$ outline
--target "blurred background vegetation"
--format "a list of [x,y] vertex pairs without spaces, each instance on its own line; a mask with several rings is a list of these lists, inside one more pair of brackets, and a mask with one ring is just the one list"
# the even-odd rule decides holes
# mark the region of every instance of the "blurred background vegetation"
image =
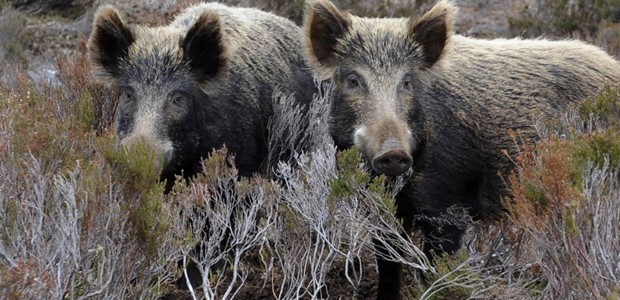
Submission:
[[[11,63],[26,67],[35,80],[53,80],[58,72],[54,62],[57,56],[71,54],[83,39],[89,35],[93,12],[100,4],[111,4],[119,8],[127,21],[132,24],[161,24],[167,22],[181,9],[198,0],[165,0],[159,1],[113,0],[0,0],[0,57]],[[506,37],[543,38],[553,39],[566,38],[582,39],[600,46],[616,57],[620,56],[620,0],[615,0],[455,0],[460,10],[456,22],[456,31],[464,35],[486,38]],[[432,0],[333,0],[338,6],[361,16],[392,17],[416,16],[429,9],[436,2]],[[304,0],[224,0],[227,4],[260,8],[291,19],[298,24],[302,22]]]

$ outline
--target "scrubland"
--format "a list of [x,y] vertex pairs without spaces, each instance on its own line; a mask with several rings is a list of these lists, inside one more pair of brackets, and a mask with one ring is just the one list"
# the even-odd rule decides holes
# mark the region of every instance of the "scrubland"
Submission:
[[[510,132],[521,153],[514,161],[516,171],[505,178],[512,183],[512,199],[504,199],[507,209],[504,220],[488,223],[474,222],[456,212],[451,216],[469,229],[461,251],[453,257],[440,257],[432,267],[418,249],[422,241],[417,232],[401,237],[400,222],[393,217],[393,197],[404,179],[370,178],[356,150],[337,152],[327,135],[325,118],[331,86],[321,83],[310,113],[312,126],[299,137],[313,151],[297,154],[293,160],[272,165],[273,176],[237,179],[233,158],[222,148],[203,161],[205,172],[189,183],[179,179],[171,193],[165,194],[152,157],[145,147],[118,149],[112,127],[118,93],[92,81],[84,46],[85,34],[66,31],[72,47],[50,38],[58,51],[37,50],[32,43],[41,36],[29,33],[43,24],[62,24],[92,15],[94,1],[35,1],[21,11],[15,9],[21,1],[1,2],[0,46],[0,299],[153,299],[158,297],[224,299],[373,299],[377,277],[372,239],[384,239],[399,247],[392,258],[406,265],[404,297],[410,299],[620,299],[620,82],[607,88],[554,120],[540,120],[535,125],[542,139],[536,145],[523,145],[517,132]],[[620,55],[620,8],[611,1],[556,1],[545,2],[547,6],[515,11],[510,29],[524,36],[544,34],[583,38],[600,45],[613,54]],[[339,1],[341,7],[350,7],[366,15],[406,15],[411,7],[422,8],[432,1]],[[292,142],[279,139],[279,129],[297,131],[298,108],[288,106],[287,95],[274,95],[274,106],[285,113],[272,121],[272,149]],[[302,1],[266,1],[245,4],[266,8],[300,21]],[[200,266],[204,282],[186,291],[178,290],[174,284],[192,260]],[[152,1],[153,13],[168,14],[185,3]],[[38,55],[49,55],[51,79],[34,69]],[[587,14],[575,13],[575,5]],[[545,10],[551,18],[540,18]]]

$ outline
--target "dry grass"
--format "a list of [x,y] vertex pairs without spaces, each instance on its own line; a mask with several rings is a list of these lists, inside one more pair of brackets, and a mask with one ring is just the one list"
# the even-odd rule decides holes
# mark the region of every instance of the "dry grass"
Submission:
[[[292,141],[302,141],[312,152],[294,154],[291,164],[283,162],[273,164],[276,182],[258,177],[239,180],[232,160],[223,152],[215,152],[204,164],[205,172],[189,183],[179,181],[171,193],[165,195],[152,156],[145,147],[132,147],[131,151],[117,151],[115,138],[110,127],[116,99],[115,93],[90,81],[88,61],[78,52],[74,57],[59,60],[61,87],[34,85],[19,69],[11,86],[3,85],[0,94],[5,101],[0,104],[0,238],[0,297],[9,299],[154,298],[171,293],[178,293],[172,283],[186,271],[183,266],[193,260],[200,268],[204,280],[184,296],[227,299],[243,293],[248,281],[268,287],[268,298],[323,297],[338,287],[330,286],[336,266],[344,266],[350,295],[358,294],[364,274],[357,266],[363,256],[365,270],[372,261],[374,248],[370,242],[373,236],[394,236],[403,247],[407,256],[394,258],[417,268],[427,268],[416,246],[398,236],[400,226],[393,216],[393,199],[379,179],[372,181],[361,167],[359,155],[354,152],[343,155],[338,169],[334,149],[324,125],[330,86],[325,86],[313,104],[308,132],[292,130],[304,136],[290,136],[290,142],[272,138],[273,149],[300,150],[290,147]],[[286,106],[286,94],[273,103],[283,114],[271,123],[274,128],[296,128],[301,116]],[[340,180],[339,174],[355,181]]]
[[[191,182],[178,182],[173,192],[165,196],[148,150],[135,146],[129,153],[115,150],[116,141],[111,128],[118,94],[91,81],[89,65],[82,45],[74,56],[58,59],[60,87],[33,83],[22,69],[2,61],[0,100],[0,299],[152,299],[168,294],[208,299],[235,298],[289,299],[294,298],[372,298],[372,289],[364,282],[375,272],[373,238],[386,239],[398,248],[389,258],[403,263],[411,273],[406,280],[412,288],[402,293],[414,299],[476,298],[481,299],[617,299],[620,292],[620,201],[620,125],[620,88],[610,88],[568,113],[554,126],[538,126],[542,142],[527,147],[515,161],[516,171],[512,178],[514,199],[507,201],[507,219],[495,224],[471,224],[465,249],[454,257],[440,258],[433,269],[420,254],[416,237],[402,237],[399,221],[393,217],[393,191],[386,189],[385,178],[369,178],[356,151],[336,153],[325,128],[330,86],[323,86],[305,124],[294,107],[286,107],[286,94],[273,100],[281,117],[273,120],[271,158],[273,177],[238,180],[225,151],[217,152],[204,163],[206,172]],[[190,260],[199,264],[204,280],[189,292],[178,292],[173,283],[187,270],[183,268]],[[280,11],[293,10],[298,3],[275,1],[264,4]],[[286,162],[280,162],[282,149],[298,153]],[[290,140],[275,139],[283,132],[303,132],[303,136],[289,136]],[[420,283],[418,270],[425,270],[426,284]],[[614,36],[601,40],[614,45]],[[306,132],[294,126],[309,124]]]
[[[0,91],[4,102],[0,103],[0,229],[0,296],[10,299],[57,298],[150,298],[178,292],[172,283],[186,270],[177,263],[193,261],[200,265],[204,281],[192,289],[193,296],[211,299],[248,297],[247,286],[264,286],[264,298],[288,299],[301,297],[318,298],[341,294],[333,283],[349,285],[347,297],[369,294],[363,279],[373,267],[373,238],[387,239],[398,248],[389,257],[406,265],[408,270],[426,270],[427,284],[420,284],[414,271],[411,289],[403,293],[413,298],[442,299],[447,297],[516,299],[613,297],[617,292],[620,232],[619,197],[620,135],[617,121],[620,117],[620,91],[616,88],[607,89],[598,97],[573,110],[554,127],[539,126],[543,140],[535,146],[528,146],[516,160],[517,171],[512,178],[514,199],[508,202],[508,218],[500,224],[472,224],[466,250],[454,257],[440,258],[433,269],[421,255],[414,238],[402,237],[399,222],[393,216],[393,191],[385,190],[384,178],[369,178],[356,151],[337,154],[324,126],[330,87],[325,85],[310,110],[310,128],[303,137],[291,136],[289,142],[273,138],[274,149],[282,149],[293,140],[302,141],[313,151],[296,155],[291,163],[273,164],[277,182],[258,177],[239,181],[224,152],[217,152],[204,164],[206,172],[190,183],[178,182],[173,192],[165,196],[147,149],[135,146],[130,153],[116,151],[110,127],[116,96],[88,80],[88,63],[80,53],[71,58],[59,60],[62,88],[35,86],[19,70],[9,88],[6,84]],[[271,124],[276,128],[295,128],[300,122],[294,108],[286,107],[286,94],[273,103],[284,113]]]

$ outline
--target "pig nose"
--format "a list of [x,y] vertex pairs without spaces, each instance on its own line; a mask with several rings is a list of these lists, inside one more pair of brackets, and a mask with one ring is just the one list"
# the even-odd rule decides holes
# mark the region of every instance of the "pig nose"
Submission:
[[378,155],[373,158],[372,162],[372,166],[375,171],[380,174],[384,174],[390,176],[395,176],[400,175],[406,172],[412,165],[412,157],[402,149],[392,149]]

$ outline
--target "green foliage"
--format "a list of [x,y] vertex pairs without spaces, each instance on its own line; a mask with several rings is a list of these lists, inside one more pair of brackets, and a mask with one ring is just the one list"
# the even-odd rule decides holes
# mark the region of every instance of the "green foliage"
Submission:
[[594,262],[589,258],[600,256],[599,251],[589,247],[592,243],[605,244],[613,248],[617,243],[618,230],[617,187],[618,178],[617,172],[620,168],[620,128],[617,121],[620,116],[620,100],[618,87],[610,87],[575,108],[577,115],[573,122],[560,121],[553,130],[554,134],[544,138],[533,147],[526,147],[516,160],[518,175],[511,178],[513,201],[506,204],[512,229],[519,235],[515,240],[521,250],[516,255],[540,265],[532,269],[534,282],[527,288],[545,298],[564,298],[578,294],[587,295],[614,296],[613,288],[609,294],[610,289],[604,275],[609,264],[617,260],[617,256],[601,262]]
[[218,180],[222,178],[235,178],[236,180],[237,175],[234,169],[230,168],[234,163],[234,157],[228,155],[228,151],[226,147],[221,147],[223,148],[213,150],[210,154],[208,158],[202,161],[203,169],[203,173],[197,175],[196,181],[202,182],[211,186],[218,186]]
[[331,193],[330,197],[334,199],[348,197],[354,194],[359,186],[368,183],[370,179],[369,174],[360,168],[362,159],[361,154],[357,149],[353,148],[337,152],[338,177],[332,181],[330,185],[331,189]]
[[87,128],[93,128],[95,119],[95,113],[93,105],[93,98],[91,93],[89,90],[85,90],[82,96],[79,100],[78,107],[78,112],[77,117],[80,122]]
[[591,162],[595,168],[602,168],[606,161],[611,169],[620,168],[620,89],[616,87],[607,87],[598,95],[584,101],[577,108],[580,117],[586,125],[588,132],[580,132],[573,128],[568,139],[561,139],[557,137],[552,137],[539,143],[534,150],[536,158],[525,153],[521,154],[519,162],[529,166],[521,171],[521,181],[520,194],[535,207],[538,213],[546,211],[555,200],[551,199],[550,194],[561,198],[573,194],[580,194],[583,183],[583,172]]
[[16,201],[12,199],[5,199],[1,201],[2,206],[5,211],[6,220],[3,224],[7,229],[3,232],[2,239],[2,243],[10,243],[10,238],[9,233],[14,231],[17,224],[17,220],[19,212],[19,207]]
[[544,33],[546,29],[544,25],[534,16],[528,12],[523,16],[518,18],[514,17],[508,17],[508,23],[510,28],[514,30],[516,34],[528,36],[539,36]]
[[[611,54],[617,57],[620,53],[620,22],[606,21],[602,21],[599,25],[597,32],[597,36],[595,42],[597,45],[601,45],[603,48]],[[620,5],[617,11],[617,20],[620,20]]]
[[65,108],[56,106],[53,98],[43,92],[36,90],[31,82],[25,80],[15,92],[7,97],[6,109],[20,111],[13,118],[12,134],[8,137],[18,156],[14,158],[23,158],[26,153],[42,161],[44,170],[51,170],[57,172],[74,168],[78,161],[88,161],[92,152],[88,150],[92,147],[90,132],[84,130],[78,123],[73,121],[73,115],[64,116],[57,114]]
[[602,90],[599,94],[584,101],[580,105],[578,109],[580,116],[583,120],[588,120],[592,117],[594,117],[605,126],[620,130],[620,86],[608,86]]
[[42,15],[57,15],[66,18],[74,19],[84,15],[89,7],[91,7],[94,1],[92,0],[12,0],[13,6],[21,10],[33,12]]
[[615,130],[608,130],[606,132],[592,136],[585,144],[581,145],[577,144],[574,149],[574,157],[577,159],[587,159],[593,161],[596,167],[602,167],[605,159],[609,159],[610,167],[614,169],[620,167],[620,134]]
[[602,90],[599,94],[584,101],[577,108],[580,118],[589,126],[593,126],[588,133],[575,133],[567,148],[569,149],[569,168],[575,183],[579,186],[583,182],[581,177],[583,171],[589,162],[593,163],[595,168],[602,168],[607,159],[610,168],[615,169],[620,168],[620,87],[616,86],[608,86]]
[[[4,199],[0,200],[0,241],[4,250],[27,241],[28,255],[36,258],[36,262],[19,262],[11,268],[0,257],[0,298],[7,296],[27,299],[58,298],[48,293],[67,287],[67,300],[94,292],[92,283],[121,269],[136,272],[152,267],[154,263],[144,259],[145,253],[149,258],[159,254],[162,238],[170,239],[168,229],[171,223],[170,213],[159,179],[159,170],[154,165],[152,156],[141,144],[128,151],[115,150],[116,139],[109,131],[99,137],[93,130],[94,108],[96,104],[88,87],[83,84],[65,85],[63,90],[42,86],[36,88],[30,80],[19,75],[13,88],[0,87],[0,157],[0,170],[5,177],[1,183]],[[50,248],[48,244],[65,248],[53,250],[65,253],[71,252],[72,267],[66,267],[67,261],[56,261],[63,258],[38,256],[37,248]],[[110,269],[110,254],[115,253],[114,246],[128,251],[118,261],[124,263],[127,257],[136,258],[135,264]],[[63,271],[63,282],[58,287],[55,275],[43,286],[41,274],[52,271],[49,266],[58,264]],[[28,226],[41,226],[34,235],[28,237]],[[23,259],[13,253],[7,252],[11,259]],[[59,237],[68,240],[58,245]],[[77,239],[75,243],[67,241],[73,237]],[[65,285],[70,278],[70,288]],[[32,284],[42,288],[33,289]],[[67,68],[75,73],[79,70]],[[141,293],[149,288],[142,287]]]
[[600,22],[607,19],[611,18],[612,14],[612,9],[617,6],[617,0],[579,0],[575,2],[571,8],[570,4],[574,1],[564,0],[557,0],[549,3],[553,13],[556,26],[564,32],[571,32],[577,30],[592,32],[596,31]]
[[620,285],[615,285],[610,289],[611,291],[606,295],[604,297],[605,300],[620,300]]
[[146,254],[151,257],[155,255],[160,244],[160,238],[164,237],[172,221],[171,216],[167,211],[165,204],[164,183],[160,182],[161,163],[157,162],[157,157],[147,146],[143,141],[135,144],[128,148],[117,149],[110,137],[102,137],[99,142],[99,150],[114,169],[113,178],[118,182],[122,182],[127,199],[135,199],[136,203],[127,203],[130,219],[135,227],[136,233],[143,243]]
[[[393,214],[396,212],[396,205],[386,186],[386,176],[381,176],[371,177],[367,170],[362,167],[362,156],[358,149],[353,148],[337,152],[338,176],[330,182],[331,192],[328,198],[328,204],[332,206],[342,199],[347,199],[354,196],[361,197],[373,197],[373,199],[378,201],[382,208]],[[359,193],[366,190],[370,193],[363,195]]]
[[525,192],[524,196],[531,204],[536,210],[539,214],[545,212],[550,208],[551,202],[546,196],[544,191],[534,184],[530,182],[525,182]]
[[439,300],[466,299],[470,298],[475,290],[480,287],[481,281],[480,273],[473,269],[467,261],[468,257],[467,251],[463,249],[453,255],[444,253],[434,257],[434,262],[435,272],[427,272],[424,274],[427,284],[420,283],[413,286],[409,291],[413,299],[428,299]]
[[25,53],[26,46],[30,37],[26,33],[26,26],[27,18],[22,14],[14,10],[8,5],[0,3],[0,41],[3,41],[0,45],[0,54],[4,52],[4,58],[8,61],[23,67],[26,67],[28,63],[28,59]]
[[[41,210],[51,224],[54,211],[62,211],[67,205],[57,193],[54,180],[65,180],[72,171],[80,169],[75,183],[76,199],[81,207],[73,229],[80,232],[80,244],[71,250],[86,252],[78,255],[80,266],[62,281],[71,278],[71,284],[59,288],[68,289],[66,299],[79,297],[108,287],[95,286],[97,273],[112,272],[105,262],[109,249],[99,244],[85,245],[89,237],[112,227],[103,227],[102,220],[113,220],[107,223],[129,223],[121,228],[128,232],[114,232],[109,236],[118,247],[132,252],[127,257],[136,257],[136,266],[118,269],[126,273],[113,275],[140,278],[143,274],[134,274],[158,264],[175,263],[158,256],[164,238],[169,238],[179,212],[174,210],[170,200],[202,202],[216,192],[220,184],[234,184],[236,196],[246,196],[260,186],[269,194],[277,194],[278,186],[258,178],[236,180],[238,175],[231,167],[234,162],[224,150],[216,152],[204,162],[205,173],[198,176],[192,184],[176,184],[174,190],[175,198],[165,195],[159,176],[161,163],[143,142],[128,149],[116,149],[118,139],[109,131],[117,100],[116,94],[90,81],[90,69],[83,44],[72,59],[59,59],[63,90],[36,89],[24,73],[17,80],[19,87],[0,87],[0,157],[4,173],[17,168],[15,178],[0,182],[2,189],[15,189],[17,197],[7,197],[0,202],[2,234],[0,241],[7,250],[24,231],[21,220],[34,208],[24,206],[30,195],[40,191],[45,201]],[[521,228],[540,222],[537,217],[546,213],[554,206],[563,208],[558,214],[546,216],[561,219],[552,221],[571,238],[589,232],[584,226],[594,222],[593,212],[585,211],[580,219],[574,202],[584,203],[580,190],[584,168],[589,161],[599,168],[607,158],[611,167],[620,169],[620,88],[613,87],[605,90],[600,96],[583,103],[579,110],[582,117],[593,116],[611,128],[585,134],[575,133],[569,141],[547,141],[548,148],[543,148],[536,154],[552,156],[539,159],[541,170],[525,174],[522,195],[535,209],[534,217],[523,210],[519,211],[521,224],[514,225]],[[338,152],[338,176],[329,182],[331,190],[327,202],[329,210],[353,198],[385,208],[382,212],[395,213],[395,205],[383,176],[371,177],[362,165],[362,155],[355,149]],[[41,269],[41,263],[13,258],[18,266],[11,268],[0,257],[0,297],[8,295],[12,298],[54,298],[49,294],[59,279],[56,273]],[[445,286],[414,286],[413,293],[419,297],[429,288],[436,292],[431,299],[468,298],[481,275],[467,263],[465,250],[454,256],[436,257],[437,274],[426,274],[429,283],[454,282]],[[6,9],[0,17],[0,31],[5,57],[12,61],[20,61],[28,38],[25,34],[25,21],[17,11],[9,12],[9,1],[0,1],[0,8]],[[301,230],[303,219],[299,213],[281,204],[279,214],[289,238],[296,238],[297,233],[307,234],[308,230]],[[381,1],[370,13],[364,3],[350,1],[341,8],[354,7],[363,15],[388,15],[401,13],[390,1]],[[303,1],[276,1],[269,3],[299,19]],[[151,287],[141,287],[130,296],[147,295],[144,289],[156,288],[155,296],[161,294],[168,276],[158,270]],[[194,243],[201,236],[184,230],[175,242],[184,246]],[[123,201],[121,212],[108,219],[98,218],[110,211],[109,200]],[[593,14],[606,15],[605,6],[612,1],[593,1]],[[617,285],[601,297],[617,300],[620,289]],[[32,181],[45,180],[47,187],[36,192]],[[28,169],[33,160],[42,163],[41,170]],[[268,260],[273,258],[266,247],[259,250]],[[83,257],[93,258],[94,264],[82,265]],[[566,23],[558,25],[572,31],[576,24]],[[533,288],[546,289],[548,282],[541,276],[543,284]],[[559,253],[563,251],[539,247],[548,252]],[[197,186],[208,190],[202,194],[196,192]],[[532,26],[537,26],[533,19],[524,21]],[[2,294],[2,289],[9,287],[10,293]],[[570,267],[574,274],[581,270]],[[308,178],[310,186],[315,178]],[[33,288],[30,292],[20,287]]]
[[123,147],[118,149],[115,142],[116,138],[111,134],[98,140],[98,147],[105,160],[113,166],[116,174],[114,175],[121,181],[127,183],[126,190],[144,191],[152,189],[159,185],[159,174],[161,169],[156,162],[156,156],[154,152],[149,149],[144,141],[139,142],[129,148]]
[[173,220],[167,212],[164,205],[165,199],[163,194],[164,190],[161,185],[157,185],[143,194],[140,200],[140,204],[133,220],[139,236],[143,241],[147,257],[155,257],[160,246]]
[[587,162],[592,162],[596,168],[602,168],[607,159],[610,168],[617,169],[620,165],[620,133],[614,129],[609,129],[609,130],[588,135],[581,136],[581,138],[576,139],[571,146],[571,169],[574,175],[578,176],[585,167]]
[[526,6],[520,17],[509,17],[509,25],[514,35],[536,38],[542,35],[555,38],[575,38],[594,42],[605,49],[613,55],[620,53],[620,36],[617,21],[619,9],[618,0],[580,0],[574,1],[568,0],[543,1],[534,12]]
[[101,84],[93,82],[91,66],[88,58],[86,54],[86,44],[83,42],[78,45],[77,53],[72,57],[58,59],[58,66],[60,73],[59,80],[66,88],[62,91],[58,93],[58,97],[64,98],[69,109],[70,115],[75,116],[85,130],[95,130],[97,134],[101,134],[110,128],[113,121],[119,94],[118,91],[107,88]]

